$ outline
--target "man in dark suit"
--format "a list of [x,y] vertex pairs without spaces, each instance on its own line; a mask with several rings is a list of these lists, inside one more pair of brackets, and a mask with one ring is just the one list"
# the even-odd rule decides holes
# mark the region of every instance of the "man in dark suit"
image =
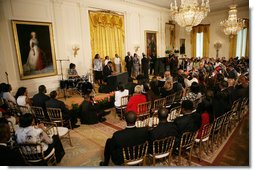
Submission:
[[178,117],[174,120],[174,124],[175,124],[178,130],[179,134],[178,138],[179,136],[180,138],[182,134],[186,132],[193,132],[198,130],[200,126],[200,116],[197,116],[199,115],[195,113],[197,112],[193,112],[193,102],[189,100],[185,100],[182,102],[181,113],[184,115],[180,117]]
[[127,52],[127,56],[125,56],[126,68],[127,68],[128,76],[131,77],[132,70],[133,64],[133,58],[130,54],[130,52]]
[[148,132],[147,128],[137,128],[135,127],[135,123],[137,118],[136,113],[135,113],[131,111],[127,113],[126,112],[125,119],[127,123],[126,129],[118,131],[113,134],[112,138],[107,139],[104,151],[104,161],[100,162],[100,166],[107,166],[109,162],[110,157],[114,164],[119,165],[123,164],[124,160],[123,161],[122,148],[124,147],[128,147],[137,145],[145,143],[148,139]]
[[33,104],[33,106],[39,107],[43,107],[41,108],[45,109],[45,102],[49,100],[51,98],[48,96],[44,94],[47,92],[45,85],[40,85],[38,89],[39,92],[33,96],[32,100]]
[[103,71],[104,82],[107,82],[107,77],[111,75],[112,75],[113,72],[112,67],[112,63],[110,60],[107,64],[107,65],[104,66]]
[[61,101],[56,99],[57,93],[56,91],[52,91],[50,94],[50,100],[48,100],[45,104],[47,109],[48,108],[60,108],[62,113],[63,118],[64,120],[68,120],[70,119],[72,126],[72,128],[76,128],[80,126],[79,125],[75,125],[77,121],[77,116],[76,116],[77,114],[73,112],[69,112],[71,111],[67,109],[64,103],[64,102]]
[[145,78],[148,80],[149,80],[148,72],[149,66],[149,61],[145,54],[143,52],[143,57],[141,61],[142,67],[142,73],[143,73]]
[[0,165],[3,166],[24,166],[28,165],[24,160],[18,149],[11,149],[8,145],[7,147],[7,142],[8,142],[11,136],[10,132],[10,128],[8,122],[5,118],[0,118],[0,154]]
[[177,128],[173,122],[167,122],[168,112],[169,111],[165,108],[162,108],[158,110],[158,113],[159,123],[156,128],[155,128],[150,131],[149,132],[149,153],[152,153],[152,145],[153,141],[158,140],[171,136],[176,136],[178,135],[178,131]]

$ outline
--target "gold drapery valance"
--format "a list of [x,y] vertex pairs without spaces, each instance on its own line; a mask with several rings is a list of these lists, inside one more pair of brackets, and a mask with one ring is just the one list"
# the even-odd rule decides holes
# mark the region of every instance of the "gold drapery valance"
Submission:
[[210,36],[210,24],[201,24],[192,28],[191,36],[192,52],[192,56],[195,57],[196,57],[196,34],[199,33],[203,32],[203,57],[209,57],[209,52]]
[[99,27],[97,26],[104,27],[116,27],[120,29],[124,30],[123,16],[115,13],[107,12],[93,12],[91,11],[89,12],[90,16],[90,20],[93,27]]
[[124,46],[125,48],[124,42],[125,38],[124,23],[124,16],[110,11],[89,11],[90,25],[90,36],[91,40],[92,56],[94,59],[95,54],[100,54],[100,56],[104,59],[105,56],[109,56],[110,60],[112,61],[115,56],[115,53],[119,55],[121,59],[121,62],[123,62],[124,54]]

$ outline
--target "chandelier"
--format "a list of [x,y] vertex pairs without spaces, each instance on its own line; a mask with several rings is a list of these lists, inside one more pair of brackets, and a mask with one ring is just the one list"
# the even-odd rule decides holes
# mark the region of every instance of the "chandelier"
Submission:
[[210,12],[209,0],[202,0],[201,6],[198,2],[198,0],[181,0],[181,4],[179,8],[177,5],[177,4],[176,0],[174,2],[174,6],[171,2],[170,7],[170,15],[172,15],[174,21],[175,20],[181,27],[185,27],[186,31],[189,32],[192,30],[192,27],[197,25],[200,24],[203,19],[207,16],[208,12]]
[[238,19],[237,16],[237,12],[236,5],[234,4],[230,6],[229,14],[228,19],[220,22],[220,24],[223,28],[223,30],[225,34],[230,36],[232,38],[235,34],[236,36],[237,32],[243,28],[245,24],[243,23],[246,22],[242,19]]

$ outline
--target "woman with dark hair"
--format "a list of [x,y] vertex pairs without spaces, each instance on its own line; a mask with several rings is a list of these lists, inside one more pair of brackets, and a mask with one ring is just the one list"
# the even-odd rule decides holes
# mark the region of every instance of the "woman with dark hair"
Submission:
[[126,90],[124,86],[121,82],[120,84],[119,82],[118,89],[119,90],[115,91],[115,100],[114,104],[116,108],[119,108],[121,105],[121,99],[123,96],[127,96],[129,95],[129,91],[127,88]]
[[96,54],[94,58],[94,75],[95,81],[97,81],[99,85],[102,84],[103,76],[103,64],[99,54]]
[[70,79],[79,78],[80,76],[79,77],[78,73],[76,69],[76,65],[74,63],[70,63],[68,71],[68,78]]
[[55,149],[56,159],[57,162],[60,162],[65,153],[61,142],[58,135],[53,135],[51,138],[46,132],[46,128],[43,124],[35,125],[34,115],[27,113],[20,117],[19,126],[16,131],[16,139],[18,144],[35,144],[39,143],[43,145],[44,156],[45,156],[49,155],[53,148]]
[[3,92],[3,98],[7,101],[11,101],[16,104],[16,100],[12,94],[10,93],[12,90],[12,88],[10,84],[6,84],[4,87]]
[[190,91],[186,96],[181,99],[186,100],[196,101],[194,100],[201,98],[202,95],[200,91],[200,87],[198,83],[196,82],[194,82],[191,84]]
[[31,102],[29,98],[28,99],[28,95],[27,88],[25,87],[20,87],[17,92],[15,96],[16,100],[17,100],[17,104],[20,106],[27,106],[28,108],[29,110],[30,108],[30,106]]

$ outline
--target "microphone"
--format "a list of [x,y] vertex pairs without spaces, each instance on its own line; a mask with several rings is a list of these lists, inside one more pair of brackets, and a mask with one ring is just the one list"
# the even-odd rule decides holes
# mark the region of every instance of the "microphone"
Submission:
[[71,61],[68,59],[58,59],[55,61]]
[[8,73],[6,72],[5,73],[8,77]]

